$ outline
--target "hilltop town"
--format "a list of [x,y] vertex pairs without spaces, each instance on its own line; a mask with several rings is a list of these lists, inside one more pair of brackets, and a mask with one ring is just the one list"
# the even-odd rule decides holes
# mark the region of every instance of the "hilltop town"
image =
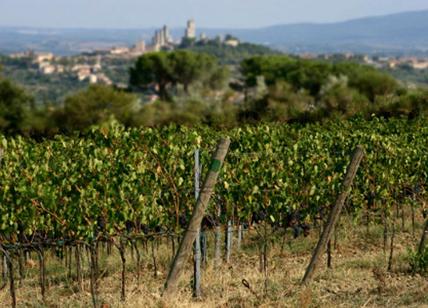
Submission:
[[[166,25],[154,31],[150,40],[139,40],[130,46],[122,45],[113,46],[107,49],[98,49],[71,56],[60,56],[50,52],[37,52],[30,50],[11,54],[7,56],[0,56],[0,64],[2,64],[5,75],[27,86],[35,95],[37,101],[57,101],[73,92],[84,88],[89,84],[102,84],[124,89],[128,87],[128,71],[138,57],[150,52],[171,51],[178,49],[186,49],[211,54],[218,58],[220,62],[233,68],[246,57],[258,55],[281,54],[281,52],[271,49],[266,46],[246,43],[231,35],[218,36],[211,38],[202,32],[198,33],[195,20],[188,20],[181,37],[172,37],[170,28]],[[351,61],[370,66],[386,71],[406,83],[410,87],[428,84],[428,57],[371,55],[349,53],[337,54],[330,54],[300,53],[292,56],[305,59],[315,59],[332,62],[339,61]]]
[[[179,48],[189,47],[197,44],[201,45],[210,43],[210,39],[202,32],[197,38],[196,31],[196,22],[192,19],[187,22],[187,26],[184,34],[182,38],[173,38],[167,25],[164,26],[160,29],[156,30],[152,38],[151,42],[147,43],[143,40],[137,42],[132,46],[115,46],[107,50],[96,50],[92,52],[83,53],[79,56],[69,57],[56,56],[51,52],[35,52],[31,50],[23,52],[9,54],[11,59],[30,59],[39,74],[43,75],[64,74],[68,74],[73,76],[80,82],[86,81],[92,84],[100,83],[110,85],[114,83],[111,78],[103,72],[103,66],[116,61],[130,61],[148,52],[169,51]],[[218,36],[214,40],[225,46],[236,47],[240,44],[239,40],[229,35],[225,38]]]

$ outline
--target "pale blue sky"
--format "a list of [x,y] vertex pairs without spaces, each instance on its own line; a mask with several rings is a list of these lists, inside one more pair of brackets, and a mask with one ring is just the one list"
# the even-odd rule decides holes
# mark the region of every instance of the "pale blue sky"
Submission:
[[365,16],[380,15],[406,11],[428,9],[428,0],[150,0],[5,0],[0,0],[0,26],[66,27],[103,28],[139,28],[157,26],[164,24],[172,26],[183,26],[187,18],[194,17],[199,27],[238,27],[242,28],[266,26],[278,24],[302,22],[328,22],[345,20]]

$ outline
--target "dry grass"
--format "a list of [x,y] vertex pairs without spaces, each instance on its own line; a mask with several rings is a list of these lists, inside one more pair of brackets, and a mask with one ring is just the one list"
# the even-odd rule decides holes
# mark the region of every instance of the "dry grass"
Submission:
[[[315,231],[307,238],[301,238],[286,245],[281,253],[280,242],[272,247],[269,260],[269,274],[266,290],[264,276],[259,271],[259,258],[250,234],[246,237],[245,244],[240,252],[234,252],[232,262],[215,269],[210,259],[203,273],[203,298],[195,301],[191,295],[191,262],[180,285],[180,294],[166,303],[161,297],[161,290],[167,274],[167,267],[171,253],[170,249],[164,244],[159,247],[158,274],[155,278],[149,249],[144,255],[143,266],[141,273],[141,283],[137,285],[135,263],[128,254],[127,291],[127,302],[120,302],[120,260],[118,256],[102,257],[101,264],[104,276],[99,283],[99,300],[103,308],[112,307],[281,307],[428,307],[428,281],[426,277],[409,275],[406,257],[408,247],[415,247],[417,240],[406,232],[401,232],[397,235],[393,271],[387,273],[387,257],[382,250],[382,231],[380,227],[372,227],[369,235],[364,228],[358,228],[347,222],[339,231],[337,244],[333,254],[333,269],[327,269],[324,262],[317,271],[313,283],[308,287],[303,287],[299,284],[319,234]],[[77,292],[76,282],[67,278],[65,266],[54,258],[50,258],[47,271],[49,286],[47,293],[46,304],[42,302],[38,284],[37,267],[27,263],[27,277],[17,289],[18,307],[88,307],[92,305],[89,289],[89,281],[85,279],[85,292]],[[11,305],[8,287],[0,292],[0,306],[5,307]],[[243,278],[249,282],[251,290],[247,289],[242,283]]]

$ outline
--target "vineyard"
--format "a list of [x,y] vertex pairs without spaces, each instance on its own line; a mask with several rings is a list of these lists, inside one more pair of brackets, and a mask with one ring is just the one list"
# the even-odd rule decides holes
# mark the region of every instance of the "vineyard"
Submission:
[[[202,223],[201,234],[201,258],[203,264],[211,253],[218,266],[222,259],[229,263],[233,236],[238,248],[255,233],[254,249],[260,256],[261,270],[268,281],[269,249],[275,245],[284,246],[285,238],[304,236],[320,232],[342,188],[342,183],[354,149],[361,144],[365,153],[344,206],[344,214],[353,224],[367,227],[378,226],[383,230],[383,250],[390,254],[387,269],[391,270],[394,250],[399,228],[409,224],[412,236],[419,239],[422,232],[421,222],[428,215],[425,206],[428,169],[428,125],[425,120],[387,120],[376,118],[368,120],[359,118],[348,121],[331,121],[321,124],[274,124],[242,127],[226,131],[217,131],[207,127],[191,128],[172,126],[161,128],[127,129],[116,123],[93,129],[84,135],[71,137],[59,136],[54,139],[38,142],[20,137],[1,137],[0,202],[0,251],[3,255],[3,292],[10,292],[12,306],[19,305],[15,300],[19,289],[15,280],[25,281],[25,260],[35,258],[39,260],[39,283],[43,300],[48,295],[46,269],[48,260],[61,260],[78,289],[83,290],[83,280],[89,277],[93,306],[100,306],[97,290],[102,279],[100,259],[104,253],[111,255],[115,249],[121,262],[121,300],[126,301],[126,263],[135,259],[138,283],[145,252],[152,254],[155,276],[157,272],[155,257],[161,246],[171,262],[188,224],[195,204],[195,168],[195,151],[200,152],[201,182],[212,166],[210,159],[218,140],[223,137],[230,137],[231,143]],[[221,233],[225,233],[225,256],[219,246],[223,245]],[[242,282],[252,293],[256,293],[246,280]],[[85,257],[89,266],[88,274],[83,267]],[[418,253],[426,251],[422,240]],[[330,259],[333,248],[329,241],[328,254]],[[408,245],[409,250],[417,249]]]

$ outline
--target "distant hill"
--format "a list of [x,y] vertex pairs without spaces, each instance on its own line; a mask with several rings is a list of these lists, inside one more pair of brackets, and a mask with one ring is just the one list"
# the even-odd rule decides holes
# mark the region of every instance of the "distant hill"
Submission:
[[29,28],[7,27],[0,27],[0,53],[9,53],[22,51],[30,49],[37,51],[50,51],[60,55],[69,55],[97,49],[105,49],[117,46],[130,45],[141,39],[148,40],[155,29],[129,29],[125,30],[105,29],[49,29]]
[[260,29],[233,31],[233,34],[238,36],[244,40],[276,46],[293,51],[332,52],[338,51],[367,52],[391,52],[428,51],[428,10],[415,12],[409,12],[377,17],[369,17],[336,23],[322,24],[312,24],[308,23],[302,24],[279,25]]
[[[423,11],[408,12],[384,16],[370,17],[335,23],[314,24],[310,23],[279,25],[257,29],[198,29],[198,33],[203,32],[210,36],[225,34],[229,33],[245,41],[267,45],[291,52],[314,52],[318,53],[329,52],[347,52],[411,54],[422,53],[428,54],[428,10]],[[0,28],[0,53],[8,53],[27,49],[42,50],[49,50],[59,54],[71,54],[89,50],[104,48],[121,45],[130,45],[141,38],[148,41],[155,29],[134,29],[120,30],[108,29],[104,30],[90,29],[43,29],[21,28]],[[184,33],[184,29],[178,28],[172,30],[173,37],[179,38]]]

